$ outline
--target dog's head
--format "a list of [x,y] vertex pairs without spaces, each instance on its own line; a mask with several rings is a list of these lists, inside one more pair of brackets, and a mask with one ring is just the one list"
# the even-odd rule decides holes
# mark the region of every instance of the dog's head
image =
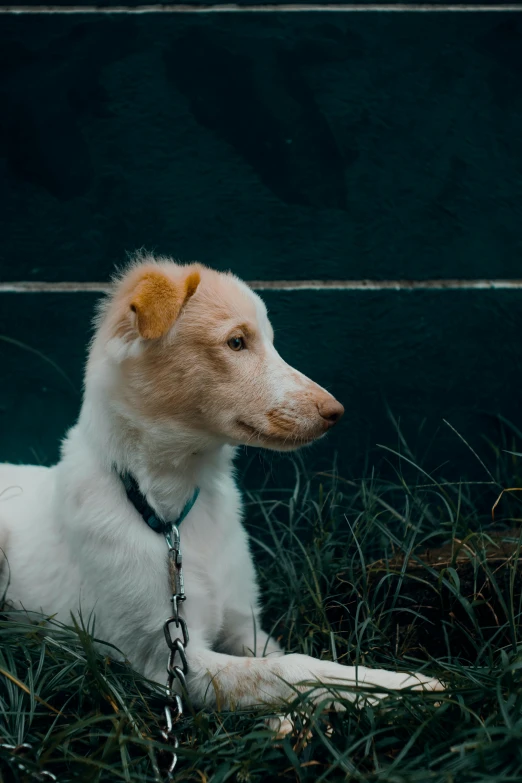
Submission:
[[180,429],[234,444],[248,444],[276,450],[290,450],[312,442],[334,425],[344,412],[343,406],[324,389],[287,364],[273,346],[273,333],[264,303],[248,286],[231,274],[223,274],[199,265],[181,266],[169,261],[148,260],[133,265],[119,280],[112,296],[103,307],[87,374],[107,373],[111,376],[110,391],[113,402],[136,421]]

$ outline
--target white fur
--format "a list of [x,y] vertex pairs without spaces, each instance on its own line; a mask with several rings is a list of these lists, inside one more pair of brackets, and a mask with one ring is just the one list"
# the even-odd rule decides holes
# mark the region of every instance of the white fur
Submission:
[[[144,349],[141,338],[104,340],[98,336],[93,345],[87,376],[84,402],[78,421],[66,436],[60,462],[52,468],[0,465],[0,541],[7,553],[8,565],[0,569],[3,590],[10,575],[7,596],[11,605],[44,612],[68,624],[71,613],[95,622],[95,636],[116,646],[146,677],[165,683],[167,652],[162,626],[171,611],[165,540],[149,529],[129,501],[113,465],[133,473],[150,504],[165,518],[175,519],[197,484],[200,496],[181,528],[187,602],[181,607],[190,631],[188,687],[194,704],[215,707],[281,702],[293,696],[298,682],[316,680],[326,683],[366,683],[392,690],[423,683],[431,689],[438,685],[422,676],[349,667],[296,654],[283,656],[278,644],[261,630],[257,582],[242,518],[242,501],[233,476],[233,444],[173,421],[142,421],[124,406],[118,394],[118,369],[123,357]],[[312,383],[284,363],[271,344],[272,332],[263,306],[257,305],[258,325],[265,338],[266,358],[273,368],[271,395],[280,399],[302,383]]]

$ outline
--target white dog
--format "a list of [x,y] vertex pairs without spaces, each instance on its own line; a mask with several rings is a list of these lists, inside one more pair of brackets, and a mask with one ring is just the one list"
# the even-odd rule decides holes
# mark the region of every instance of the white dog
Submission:
[[[53,615],[67,624],[72,613],[95,618],[96,636],[113,644],[147,677],[164,684],[168,651],[162,625],[172,612],[166,541],[148,525],[175,521],[195,501],[180,529],[187,600],[179,608],[189,627],[187,688],[195,706],[244,707],[293,699],[300,683],[312,680],[330,684],[369,684],[386,689],[439,688],[439,684],[420,675],[350,667],[297,654],[283,655],[278,643],[260,629],[258,586],[242,518],[241,497],[235,483],[232,462],[236,445],[247,444],[280,451],[295,449],[319,438],[343,415],[343,407],[329,393],[284,362],[273,346],[273,333],[263,301],[238,278],[197,265],[181,266],[167,260],[141,257],[123,274],[100,309],[86,369],[84,399],[79,419],[65,439],[60,462],[52,468],[0,464],[0,541],[7,559],[1,567],[0,595],[6,588],[9,604]],[[143,518],[154,511],[152,522]]]

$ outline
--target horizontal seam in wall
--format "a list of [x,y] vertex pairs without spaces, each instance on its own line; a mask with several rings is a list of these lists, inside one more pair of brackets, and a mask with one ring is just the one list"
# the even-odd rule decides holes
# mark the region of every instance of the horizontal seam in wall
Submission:
[[448,12],[493,12],[522,11],[522,3],[512,3],[507,5],[489,4],[417,4],[411,5],[400,3],[370,4],[366,3],[350,4],[317,4],[299,3],[301,4],[257,5],[245,6],[233,4],[220,4],[201,6],[193,6],[186,4],[176,4],[168,5],[158,4],[150,5],[102,7],[94,5],[76,6],[78,5],[64,6],[45,5],[35,6],[13,5],[0,7],[0,14],[24,15],[47,14],[59,14],[63,15],[74,14],[154,14],[158,13],[177,14],[242,13],[289,13],[318,12],[325,13],[332,12],[343,13],[382,12],[425,13]]
[[[471,280],[467,279],[439,279],[422,281],[416,280],[287,280],[247,281],[249,286],[255,290],[292,291],[314,290],[319,291],[379,291],[466,290],[522,290],[522,280],[494,279]],[[53,282],[21,281],[0,283],[0,293],[82,293],[86,292],[105,293],[110,290],[110,284],[101,282]]]

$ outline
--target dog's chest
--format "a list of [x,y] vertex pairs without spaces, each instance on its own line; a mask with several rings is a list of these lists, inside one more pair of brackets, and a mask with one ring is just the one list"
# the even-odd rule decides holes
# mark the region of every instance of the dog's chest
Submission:
[[222,629],[227,611],[235,601],[239,590],[250,592],[251,588],[250,584],[245,584],[246,574],[250,574],[250,556],[248,551],[247,538],[236,510],[229,507],[202,513],[207,517],[185,531],[181,530],[185,586],[187,597],[184,608],[187,623],[202,632],[210,644],[216,641]]
[[[128,505],[122,506],[120,497],[116,497],[110,514],[106,498],[94,514],[92,504],[85,508],[84,524],[76,523],[73,536],[74,557],[80,561],[81,583],[79,587],[83,609],[96,612],[97,628],[101,636],[123,650],[133,663],[155,677],[163,664],[164,653],[163,624],[172,611],[167,549],[163,536],[153,533],[135,512],[130,525]],[[204,487],[194,507],[180,526],[181,547],[186,599],[182,606],[191,638],[198,636],[211,645],[216,642],[223,627],[227,610],[238,591],[237,579],[240,574],[251,573],[251,564],[246,535],[240,520],[240,497],[231,479],[219,492],[210,492]],[[113,523],[108,528],[106,520],[112,518]],[[123,539],[119,530],[126,530]]]

